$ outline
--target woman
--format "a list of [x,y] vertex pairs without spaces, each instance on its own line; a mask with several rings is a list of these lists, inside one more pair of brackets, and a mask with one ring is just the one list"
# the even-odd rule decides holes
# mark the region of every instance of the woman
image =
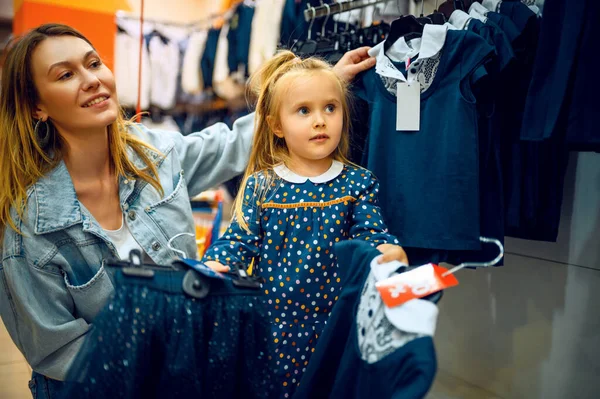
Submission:
[[[88,39],[68,26],[48,23],[31,31],[10,46],[3,66],[0,102],[0,228],[2,256],[0,266],[0,314],[13,340],[34,370],[30,387],[34,391],[59,394],[67,370],[95,316],[113,291],[112,280],[102,264],[108,257],[125,256],[135,247],[156,263],[168,263],[175,256],[168,244],[194,258],[196,254],[195,239],[186,235],[170,240],[181,233],[195,233],[189,198],[244,171],[251,146],[253,126],[253,114],[238,119],[231,130],[221,123],[185,137],[176,132],[157,131],[124,121],[117,99],[114,76],[104,64]],[[336,66],[336,73],[347,80],[375,64],[368,57],[366,47],[347,53]]]

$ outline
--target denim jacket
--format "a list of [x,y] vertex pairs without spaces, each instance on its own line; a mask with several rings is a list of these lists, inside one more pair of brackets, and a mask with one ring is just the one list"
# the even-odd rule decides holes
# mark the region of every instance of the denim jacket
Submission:
[[[28,189],[26,218],[15,220],[23,235],[18,234],[8,227],[5,231],[0,268],[0,314],[12,339],[35,371],[54,379],[64,379],[69,366],[94,318],[114,290],[111,271],[103,267],[106,259],[117,256],[117,250],[99,224],[79,201],[65,163],[61,163]],[[119,192],[121,208],[133,236],[154,262],[164,264],[174,259],[178,254],[168,248],[169,239],[180,233],[196,233],[189,198],[243,172],[248,160],[252,139],[254,118],[252,114],[236,120],[232,130],[220,123],[188,136],[183,136],[177,132],[150,130],[141,125],[131,128],[131,132],[160,151],[163,157],[155,155],[160,182],[164,190],[162,198],[152,186],[143,181],[119,178]],[[172,246],[194,258],[198,255],[195,238],[184,235],[173,240]],[[138,167],[145,167],[140,158],[130,151],[131,158]]]

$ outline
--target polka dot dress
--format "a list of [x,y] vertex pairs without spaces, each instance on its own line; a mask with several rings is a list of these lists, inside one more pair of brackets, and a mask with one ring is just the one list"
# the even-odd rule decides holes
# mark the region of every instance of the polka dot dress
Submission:
[[396,239],[388,233],[381,216],[377,198],[378,182],[368,170],[335,162],[331,169],[323,175],[313,178],[300,177],[287,169],[258,173],[250,177],[244,193],[244,215],[251,233],[245,230],[234,220],[224,235],[210,247],[203,260],[214,260],[226,264],[239,264],[245,267],[255,258],[255,271],[266,279],[264,290],[272,325],[271,334],[276,349],[274,354],[278,368],[276,377],[282,388],[282,398],[290,398],[306,367],[330,312],[342,287],[338,269],[345,265],[338,265],[333,252],[334,243],[347,239],[362,239],[377,245],[388,242],[397,243]]

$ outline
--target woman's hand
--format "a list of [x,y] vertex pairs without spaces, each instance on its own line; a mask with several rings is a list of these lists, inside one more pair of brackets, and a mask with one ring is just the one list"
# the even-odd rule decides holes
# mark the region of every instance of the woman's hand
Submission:
[[347,82],[353,80],[358,73],[365,71],[372,67],[376,64],[375,58],[369,56],[368,51],[371,47],[362,47],[357,49],[346,52],[333,68],[333,70],[339,77]]
[[402,247],[398,245],[390,244],[382,244],[376,247],[384,255],[377,260],[379,264],[390,262],[395,260],[408,265],[409,263],[407,255]]
[[217,272],[228,272],[230,271],[230,267],[215,261],[207,261],[203,263],[212,269]]

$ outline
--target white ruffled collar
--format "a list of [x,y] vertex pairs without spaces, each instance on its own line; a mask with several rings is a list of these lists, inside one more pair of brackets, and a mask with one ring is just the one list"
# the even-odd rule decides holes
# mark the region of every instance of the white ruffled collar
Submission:
[[311,177],[307,177],[299,175],[292,171],[283,164],[280,164],[274,167],[275,173],[281,178],[291,183],[299,184],[304,183],[309,180],[313,183],[324,183],[332,180],[339,176],[343,170],[344,164],[338,161],[334,160],[331,166],[327,171],[322,174],[318,176]]

